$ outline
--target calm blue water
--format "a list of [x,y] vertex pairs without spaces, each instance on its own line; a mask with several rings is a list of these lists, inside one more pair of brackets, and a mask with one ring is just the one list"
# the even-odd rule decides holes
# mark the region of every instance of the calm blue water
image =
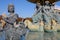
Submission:
[[3,31],[4,32],[0,32],[0,40],[5,40],[5,32]]
[[[39,32],[29,32],[26,37],[23,36],[21,40],[25,40],[23,39],[26,38],[26,40],[60,40],[60,32],[49,33]],[[2,36],[0,36],[0,40],[4,40],[5,38],[5,33],[4,31]]]

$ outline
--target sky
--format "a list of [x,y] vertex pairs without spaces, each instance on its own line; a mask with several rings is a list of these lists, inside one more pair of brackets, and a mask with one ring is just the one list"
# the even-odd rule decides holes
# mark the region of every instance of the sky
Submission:
[[[21,17],[25,18],[28,17],[32,17],[33,13],[34,15],[35,4],[29,2],[25,0],[0,0],[0,15],[4,13],[8,15],[9,14],[7,8],[9,3],[10,4],[14,4],[15,8],[15,13],[16,13]],[[60,6],[60,2],[56,2],[56,8],[58,8],[59,10]]]

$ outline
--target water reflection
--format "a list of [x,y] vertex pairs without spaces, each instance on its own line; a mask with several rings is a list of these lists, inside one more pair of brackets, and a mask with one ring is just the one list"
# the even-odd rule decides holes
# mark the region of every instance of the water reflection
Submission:
[[43,34],[45,33],[39,32],[29,32],[29,33],[26,40],[39,40],[39,39],[43,40]]
[[26,40],[60,40],[60,32],[56,33],[58,32],[49,33],[39,32],[29,32],[28,37],[27,35]]
[[[26,37],[25,36],[26,40],[60,40],[60,32],[46,33],[45,32],[30,32],[27,34]],[[5,32],[4,31],[2,36],[0,35],[1,37],[0,37],[0,40],[4,40],[5,39],[5,36],[4,36],[5,35]],[[1,34],[1,33],[0,33]]]
[[56,34],[58,33],[55,32],[53,33],[44,33],[44,40],[57,40],[57,35]]
[[1,32],[0,33],[0,40],[5,40],[5,31]]

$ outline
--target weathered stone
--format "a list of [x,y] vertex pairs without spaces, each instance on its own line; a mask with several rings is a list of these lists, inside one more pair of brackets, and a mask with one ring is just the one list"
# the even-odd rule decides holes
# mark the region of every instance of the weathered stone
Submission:
[[43,31],[44,33],[43,22],[39,23],[41,22],[37,23],[33,23],[30,21],[29,20],[25,20],[25,22],[24,22],[27,27],[28,25],[29,30],[34,31]]

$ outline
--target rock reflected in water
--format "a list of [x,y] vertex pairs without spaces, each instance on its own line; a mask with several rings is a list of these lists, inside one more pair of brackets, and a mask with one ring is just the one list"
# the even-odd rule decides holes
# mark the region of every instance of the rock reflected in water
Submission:
[[[27,39],[25,40],[60,40],[60,32],[49,33],[41,32],[29,32],[25,38]],[[0,38],[0,40],[4,40],[5,38],[5,33],[3,33],[3,34]]]
[[39,39],[43,40],[43,34],[45,33],[41,32],[29,32],[28,36],[27,34],[27,39],[25,40],[39,40]]
[[29,32],[29,33],[26,38],[26,40],[60,40],[60,32],[49,33],[39,32]]

